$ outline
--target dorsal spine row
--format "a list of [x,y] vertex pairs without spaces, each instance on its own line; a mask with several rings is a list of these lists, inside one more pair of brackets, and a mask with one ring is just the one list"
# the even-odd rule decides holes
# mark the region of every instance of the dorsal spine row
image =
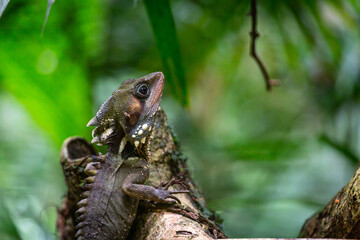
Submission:
[[98,172],[101,168],[101,162],[92,162],[87,164],[84,170],[85,174],[88,176],[85,180],[84,184],[82,187],[83,192],[80,196],[81,200],[77,203],[78,210],[75,212],[76,216],[77,225],[75,227],[76,231],[77,231],[74,237],[78,240],[85,240],[83,228],[85,227],[87,223],[85,221],[89,195],[92,188],[92,184],[95,180],[95,178]]

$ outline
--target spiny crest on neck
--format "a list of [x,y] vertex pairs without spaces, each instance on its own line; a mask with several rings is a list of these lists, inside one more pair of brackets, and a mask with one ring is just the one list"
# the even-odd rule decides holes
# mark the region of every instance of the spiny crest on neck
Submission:
[[156,72],[137,79],[129,79],[124,81],[118,89],[113,92],[100,108],[95,117],[90,120],[87,126],[96,126],[92,133],[92,143],[96,143],[99,145],[109,145],[109,150],[114,153],[121,152],[125,149],[128,143],[139,154],[148,159],[148,148],[151,133],[154,127],[155,114],[159,108],[162,93],[164,84],[164,75],[160,72]]

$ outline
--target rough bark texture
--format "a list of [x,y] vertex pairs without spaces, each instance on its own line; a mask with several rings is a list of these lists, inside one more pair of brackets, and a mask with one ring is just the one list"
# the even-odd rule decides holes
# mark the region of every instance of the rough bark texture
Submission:
[[152,204],[148,202],[142,202],[137,219],[133,227],[133,231],[130,238],[151,240],[160,239],[203,239],[224,238],[226,237],[219,227],[208,219],[216,220],[215,214],[211,214],[205,217],[205,213],[209,212],[206,208],[204,200],[198,191],[190,176],[186,166],[186,160],[181,154],[178,144],[175,143],[166,119],[164,112],[160,111],[157,116],[158,127],[154,130],[152,143],[150,147],[152,156],[149,161],[150,169],[150,177],[147,184],[155,186],[169,181],[174,177],[181,180],[181,184],[172,186],[173,190],[180,190],[186,188],[190,190],[191,194],[181,194],[177,195],[183,205],[175,205],[170,208],[160,204]]
[[[166,116],[162,110],[157,113],[156,127],[152,134],[152,139],[150,149],[152,154],[149,160],[150,173],[150,177],[146,184],[154,186],[158,186],[174,178],[180,183],[169,187],[173,190],[182,190],[185,188],[191,191],[189,194],[177,194],[182,204],[176,204],[171,206],[152,202],[141,201],[136,220],[133,225],[128,239],[144,239],[148,240],[171,239],[202,239],[225,238],[227,237],[215,223],[218,222],[216,215],[206,208],[205,202],[192,180],[186,166],[186,159],[182,156],[179,145],[175,142],[173,136],[167,123]],[[69,189],[68,193],[63,206],[58,212],[57,226],[59,231],[60,239],[72,239],[74,232],[75,212],[76,208],[75,204],[77,201],[76,196],[78,196],[77,189]],[[67,154],[72,151],[71,155],[76,155],[76,150],[81,152],[82,146],[88,145],[83,140],[79,139],[73,146],[69,145],[61,154],[61,161],[65,174],[79,175],[83,174],[83,166],[89,161],[91,161],[91,157],[83,157],[83,153],[78,156],[83,158],[74,161],[68,160],[64,161],[64,152]],[[74,186],[78,186],[78,178],[73,176],[72,181],[75,181]],[[90,149],[90,154],[94,154]],[[65,171],[69,169],[72,171]]]
[[300,237],[315,238],[345,238],[360,239],[360,169],[358,169],[354,176],[350,181],[328,204],[321,212],[317,213],[305,222],[300,233]]

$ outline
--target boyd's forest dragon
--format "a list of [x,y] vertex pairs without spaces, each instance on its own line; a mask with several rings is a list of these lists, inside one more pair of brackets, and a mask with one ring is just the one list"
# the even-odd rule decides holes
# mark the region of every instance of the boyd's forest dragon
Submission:
[[[155,115],[158,111],[164,84],[164,76],[160,71],[140,78],[126,80],[121,85],[101,107],[94,118],[90,120],[87,126],[94,126],[92,143],[100,145],[109,145],[106,155],[96,155],[95,150],[84,141],[78,138],[68,139],[64,144],[71,144],[75,145],[76,152],[63,152],[61,157],[66,181],[71,195],[67,198],[70,213],[73,208],[77,208],[75,215],[71,218],[76,229],[76,233],[69,229],[69,238],[74,237],[78,240],[91,240],[126,239],[136,215],[139,200],[149,200],[157,202],[171,204],[180,202],[174,194],[185,193],[189,191],[169,191],[168,187],[174,182],[158,188],[144,184],[149,176],[148,160],[150,155],[149,146],[155,121]],[[74,169],[74,166],[64,161],[69,155],[82,156],[84,152],[89,153],[87,157],[76,160],[76,174],[72,171],[70,175],[68,169]],[[58,219],[58,227],[66,226],[65,220]],[[61,239],[67,238],[60,235]],[[62,233],[67,232],[63,229]]]

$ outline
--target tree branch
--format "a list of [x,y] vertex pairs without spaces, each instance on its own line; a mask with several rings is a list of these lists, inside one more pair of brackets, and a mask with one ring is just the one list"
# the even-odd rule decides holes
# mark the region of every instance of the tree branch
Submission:
[[334,238],[359,239],[360,237],[360,167],[350,181],[328,204],[321,212],[317,213],[306,221],[301,230],[300,237],[307,238]]
[[250,49],[250,54],[255,60],[258,65],[259,66],[265,81],[266,86],[266,90],[270,92],[272,85],[278,85],[278,81],[274,81],[270,79],[269,75],[265,66],[262,61],[257,54],[256,49],[256,40],[260,35],[257,30],[257,7],[256,0],[251,0],[251,8],[249,14],[251,17],[251,32],[249,33],[251,38]]
[[155,129],[152,135],[153,139],[150,145],[151,156],[149,160],[150,176],[148,180],[148,185],[157,186],[162,182],[167,182],[174,178],[181,180],[182,186],[176,185],[172,186],[172,190],[177,191],[185,187],[190,190],[190,194],[181,194],[177,195],[182,204],[164,208],[163,204],[152,204],[144,201],[141,205],[129,239],[157,240],[158,239],[195,239],[201,239],[226,238],[226,236],[219,227],[209,219],[217,221],[215,215],[206,216],[205,212],[209,211],[206,207],[204,200],[193,181],[187,169],[186,161],[181,152],[179,144],[174,142],[173,137],[167,122],[164,111],[159,111],[156,117],[156,122],[159,123],[159,127]]
[[[128,239],[156,240],[162,239],[202,239],[226,238],[226,236],[216,224],[216,216],[207,209],[203,198],[194,183],[187,169],[186,160],[182,155],[180,149],[179,144],[175,143],[163,111],[158,111],[156,118],[157,127],[154,130],[151,136],[153,138],[150,144],[150,149],[151,155],[148,161],[150,174],[147,184],[154,186],[158,186],[162,183],[170,181],[173,178],[180,180],[181,186],[174,185],[169,188],[174,191],[183,190],[185,186],[191,193],[177,195],[181,202],[172,206],[144,201],[141,202],[136,215],[136,219],[132,226]],[[61,152],[61,163],[63,167],[66,181],[68,186],[68,192],[62,207],[58,212],[57,226],[61,240],[72,240],[74,235],[75,212],[77,208],[76,204],[79,200],[81,180],[85,178],[83,171],[88,162],[92,162],[91,155],[96,154],[92,146],[83,139],[78,137],[73,137],[64,142]]]

